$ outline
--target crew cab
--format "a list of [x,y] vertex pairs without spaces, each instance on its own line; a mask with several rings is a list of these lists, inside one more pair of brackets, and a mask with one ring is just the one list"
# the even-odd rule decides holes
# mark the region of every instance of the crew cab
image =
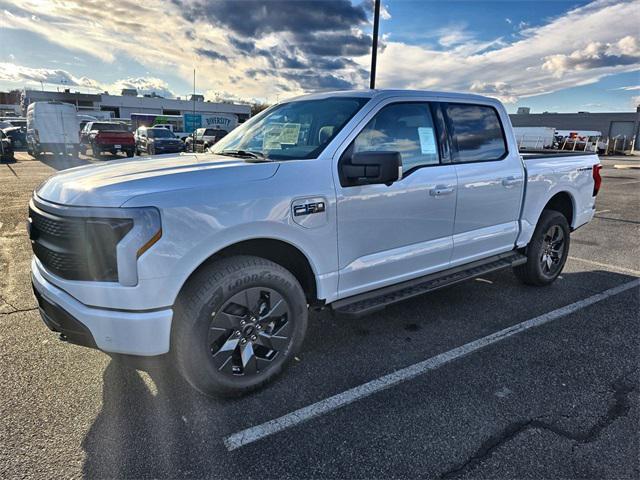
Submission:
[[591,221],[601,180],[598,156],[591,154],[520,155],[508,115],[499,101],[475,95],[418,91],[371,90],[316,94],[279,103],[247,121],[211,147],[210,153],[170,155],[75,168],[51,177],[35,191],[29,207],[30,235],[33,247],[32,281],[44,323],[69,341],[103,350],[111,355],[158,356],[175,363],[191,385],[205,394],[243,394],[270,381],[303,346],[309,308],[331,308],[342,316],[368,314],[394,303],[502,268],[511,268],[523,283],[540,286],[551,284],[563,269],[569,250],[571,232]]
[[135,149],[135,143],[134,136],[125,124],[114,122],[94,121],[96,122],[87,122],[81,131],[80,137],[81,149],[85,154],[89,148],[92,150],[92,155],[97,157],[101,156],[103,152],[109,152],[114,155],[120,152],[125,153],[127,157],[133,157]]

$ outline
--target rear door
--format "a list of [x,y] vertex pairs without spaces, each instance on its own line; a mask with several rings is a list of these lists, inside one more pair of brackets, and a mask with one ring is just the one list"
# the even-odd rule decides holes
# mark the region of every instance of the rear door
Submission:
[[452,266],[469,262],[513,249],[518,233],[518,224],[524,185],[524,170],[519,152],[509,144],[503,127],[509,120],[503,109],[491,104],[449,103],[439,105],[446,120],[458,184],[458,190],[453,239]]

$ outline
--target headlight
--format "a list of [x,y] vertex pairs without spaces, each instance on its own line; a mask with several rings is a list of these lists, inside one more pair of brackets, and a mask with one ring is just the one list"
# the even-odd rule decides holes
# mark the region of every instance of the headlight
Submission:
[[85,233],[84,246],[86,250],[87,267],[89,278],[105,281],[118,281],[117,245],[133,227],[133,220],[126,218],[90,218],[85,221]]
[[137,263],[139,258],[161,238],[162,234],[160,211],[154,207],[132,208],[84,208],[59,206],[40,202],[34,197],[29,204],[29,234],[34,253],[44,267],[56,275],[69,280],[115,282],[128,286],[135,286],[138,281]]

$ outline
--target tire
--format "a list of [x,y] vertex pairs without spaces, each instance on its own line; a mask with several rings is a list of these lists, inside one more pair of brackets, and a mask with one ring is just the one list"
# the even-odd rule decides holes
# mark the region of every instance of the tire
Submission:
[[151,145],[147,147],[147,154],[150,155],[150,156],[155,154],[155,147],[152,145]]
[[189,281],[178,298],[173,325],[173,350],[180,373],[193,387],[205,395],[238,396],[256,390],[275,378],[301,347],[307,328],[308,309],[305,295],[296,278],[280,265],[262,258],[250,256],[234,256],[217,261],[204,268]]
[[92,156],[95,158],[101,158],[102,156],[101,152],[97,146],[93,141],[91,144]]
[[553,283],[562,271],[567,260],[570,244],[570,231],[566,216],[554,210],[544,210],[537,224],[530,242],[526,249],[527,262],[514,268],[514,272],[517,278],[527,285],[544,286]]

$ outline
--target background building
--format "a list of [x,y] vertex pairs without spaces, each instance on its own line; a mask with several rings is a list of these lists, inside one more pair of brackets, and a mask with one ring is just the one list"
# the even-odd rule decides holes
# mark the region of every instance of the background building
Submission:
[[529,113],[529,109],[521,106],[516,114],[511,114],[510,118],[514,127],[552,127],[557,130],[594,131],[600,131],[603,137],[613,138],[617,137],[630,139],[639,135],[640,121],[640,106],[636,112],[592,113],[588,112],[568,113]]
[[[29,104],[38,101],[59,101],[76,105],[79,113],[89,114],[106,111],[111,118],[130,119],[132,113],[164,115],[182,115],[192,113],[205,115],[222,114],[236,114],[240,124],[250,117],[251,111],[251,106],[246,104],[220,103],[205,101],[203,95],[196,95],[188,100],[176,99],[169,99],[154,95],[146,96],[138,96],[136,89],[126,89],[122,91],[122,95],[110,95],[106,92],[101,94],[86,94],[65,89],[64,91],[23,90],[21,100],[21,108],[24,115]],[[105,117],[104,113],[98,116]]]

